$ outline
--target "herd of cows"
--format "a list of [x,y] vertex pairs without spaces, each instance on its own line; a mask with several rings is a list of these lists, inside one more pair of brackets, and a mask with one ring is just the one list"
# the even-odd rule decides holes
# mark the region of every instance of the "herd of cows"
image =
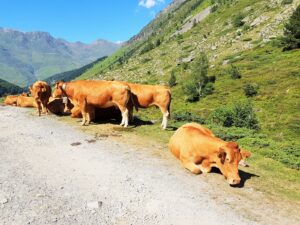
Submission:
[[[18,96],[14,95],[7,96],[4,103],[7,105],[15,105],[21,107],[33,107],[37,108],[38,115],[49,112],[62,115],[69,114],[74,118],[82,118],[82,125],[87,125],[96,118],[108,117],[122,120],[120,125],[127,127],[129,122],[133,121],[133,111],[139,108],[147,108],[151,106],[157,106],[161,111],[163,115],[163,119],[161,125],[162,129],[166,129],[170,115],[171,93],[166,86],[137,84],[120,81],[106,81],[84,80],[68,82],[61,81],[56,82],[53,94],[50,85],[42,81],[37,81],[29,88],[31,96],[27,93]],[[183,166],[195,174],[206,173],[211,171],[212,167],[218,168],[230,185],[238,185],[241,181],[238,170],[238,165],[247,166],[245,159],[250,157],[251,153],[240,148],[236,142],[227,142],[218,138],[208,129],[197,123],[189,123],[180,127],[171,138],[169,142],[169,148],[173,155],[180,160]]]

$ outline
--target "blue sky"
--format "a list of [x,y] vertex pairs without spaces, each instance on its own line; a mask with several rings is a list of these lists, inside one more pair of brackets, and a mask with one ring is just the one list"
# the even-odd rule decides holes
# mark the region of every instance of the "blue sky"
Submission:
[[0,0],[0,27],[9,28],[24,31],[45,31],[57,38],[62,38],[72,42],[77,41],[88,43],[100,38],[116,42],[119,41],[125,41],[140,31],[140,29],[153,19],[155,14],[167,6],[172,0]]

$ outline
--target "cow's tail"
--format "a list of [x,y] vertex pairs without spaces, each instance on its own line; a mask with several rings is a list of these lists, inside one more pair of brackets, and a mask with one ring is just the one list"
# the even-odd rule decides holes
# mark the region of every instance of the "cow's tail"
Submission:
[[133,108],[134,107],[137,112],[138,110],[138,106],[135,100],[134,99],[134,94],[132,92],[130,87],[127,87],[127,89],[129,92],[129,96],[128,100],[127,105],[129,105],[130,108]]
[[171,115],[170,111],[171,101],[172,99],[171,92],[172,91],[168,90],[168,94],[169,102],[168,101],[167,109],[169,113],[168,114],[168,119],[170,119]]

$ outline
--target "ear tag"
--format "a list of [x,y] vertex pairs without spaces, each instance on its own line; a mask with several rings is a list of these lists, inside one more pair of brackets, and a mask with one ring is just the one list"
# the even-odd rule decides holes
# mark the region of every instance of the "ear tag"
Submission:
[[64,104],[67,104],[68,102],[68,98],[66,97],[62,97],[62,100]]

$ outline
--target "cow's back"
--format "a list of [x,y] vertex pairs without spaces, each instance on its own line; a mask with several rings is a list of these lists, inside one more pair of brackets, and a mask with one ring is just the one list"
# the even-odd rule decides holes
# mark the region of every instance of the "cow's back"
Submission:
[[130,91],[130,87],[127,85],[117,81],[97,81],[83,80],[78,81],[74,81],[67,84],[70,85],[73,94],[72,99],[76,101],[80,99],[85,99],[90,104],[97,106],[102,106],[109,107],[113,105],[112,102],[110,105],[109,102],[115,101],[125,98],[125,105],[129,99]]
[[167,87],[159,85],[150,85],[140,84],[128,83],[124,83],[128,84],[131,89],[131,92],[136,96],[136,100],[139,106],[142,107],[147,107],[151,105],[155,105],[160,106],[169,104],[171,100],[171,95],[170,91]]
[[189,123],[184,125],[178,129],[170,139],[169,144],[169,148],[175,157],[179,158],[184,155],[186,157],[206,157],[209,155],[214,153],[224,142],[213,135],[213,134],[209,129],[205,128],[198,124],[193,123]]
[[22,107],[37,107],[37,105],[33,97],[22,96],[18,96],[17,101],[17,106]]

